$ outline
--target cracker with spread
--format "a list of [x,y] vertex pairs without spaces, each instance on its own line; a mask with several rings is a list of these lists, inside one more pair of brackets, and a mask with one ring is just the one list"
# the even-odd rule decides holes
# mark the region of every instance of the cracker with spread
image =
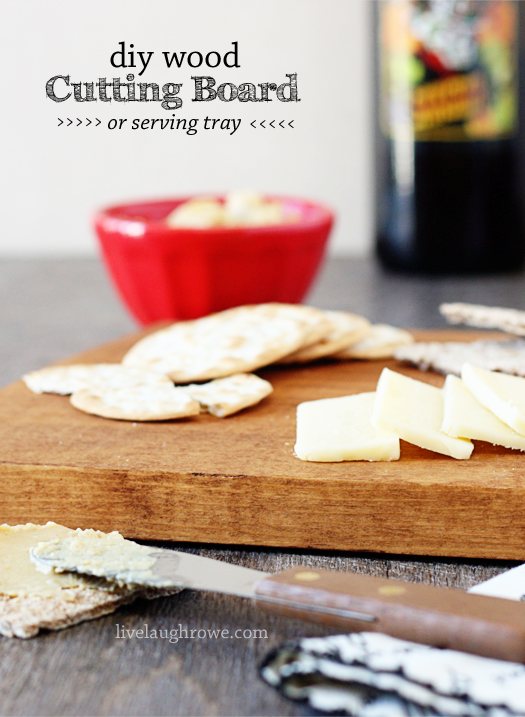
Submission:
[[29,550],[42,542],[65,538],[76,533],[64,526],[49,522],[44,526],[31,524],[12,526],[0,524],[0,634],[9,637],[29,638],[37,635],[41,629],[58,630],[114,612],[121,605],[131,602],[139,597],[157,597],[178,591],[164,589],[147,591],[127,586],[120,587],[110,582],[73,573],[41,573],[30,559]]

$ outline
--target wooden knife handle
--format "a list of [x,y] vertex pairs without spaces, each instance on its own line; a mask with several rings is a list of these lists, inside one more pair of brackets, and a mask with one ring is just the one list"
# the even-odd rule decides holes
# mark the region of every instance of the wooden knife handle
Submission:
[[[261,580],[255,586],[258,606],[268,612],[281,614],[351,631],[375,631],[419,643],[462,651],[493,658],[523,663],[525,659],[525,603],[473,594],[459,590],[373,577],[364,575],[298,567]],[[358,613],[369,617],[365,620],[357,618],[347,613]]]

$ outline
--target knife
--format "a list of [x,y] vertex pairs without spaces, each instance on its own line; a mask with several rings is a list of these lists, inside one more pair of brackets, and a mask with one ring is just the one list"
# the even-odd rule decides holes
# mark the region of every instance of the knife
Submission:
[[42,570],[70,571],[102,577],[120,583],[162,588],[176,587],[216,592],[255,599],[257,606],[268,612],[298,618],[349,631],[376,631],[410,641],[516,662],[525,662],[525,604],[513,600],[468,593],[457,589],[443,588],[391,579],[300,566],[275,574],[271,574],[175,550],[153,548],[118,538],[125,547],[125,567],[118,567],[120,553],[115,553],[115,546],[100,546],[87,558],[71,551],[70,538],[42,543],[30,551],[32,561]]

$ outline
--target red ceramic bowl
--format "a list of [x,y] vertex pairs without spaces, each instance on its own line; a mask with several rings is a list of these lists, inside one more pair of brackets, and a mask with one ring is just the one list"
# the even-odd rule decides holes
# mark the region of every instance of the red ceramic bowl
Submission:
[[269,302],[298,303],[304,298],[320,266],[333,222],[333,213],[324,207],[308,201],[279,197],[267,197],[284,203],[286,208],[299,213],[299,221],[281,225],[254,227],[216,227],[204,229],[171,228],[164,221],[174,208],[192,197],[171,200],[138,202],[110,207],[95,214],[94,224],[107,268],[122,299],[136,319],[144,325],[162,320],[178,320],[193,319],[238,305]]

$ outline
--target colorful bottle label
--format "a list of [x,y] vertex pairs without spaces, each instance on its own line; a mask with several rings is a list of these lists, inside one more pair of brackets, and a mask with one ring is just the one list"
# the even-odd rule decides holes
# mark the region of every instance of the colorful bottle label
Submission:
[[381,120],[385,135],[392,137],[411,137],[421,141],[450,141],[499,139],[513,134],[516,129],[518,107],[517,68],[518,21],[516,3],[511,0],[383,0],[380,5],[381,91]]

